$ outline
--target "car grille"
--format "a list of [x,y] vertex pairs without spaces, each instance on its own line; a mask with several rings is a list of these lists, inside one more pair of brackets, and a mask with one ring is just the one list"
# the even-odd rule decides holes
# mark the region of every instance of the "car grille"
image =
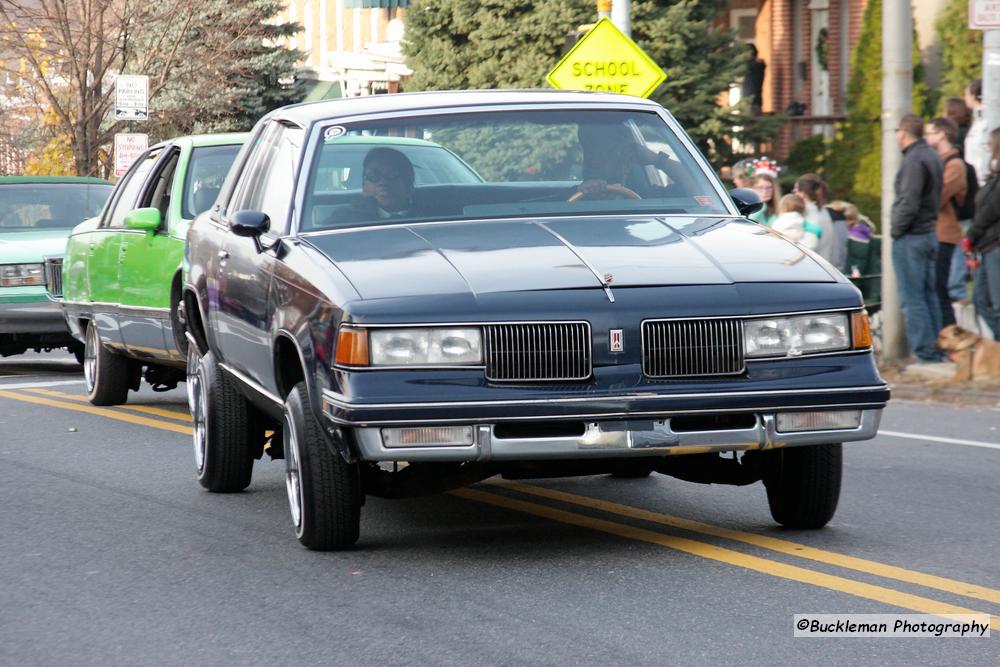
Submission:
[[62,270],[63,258],[59,257],[51,257],[45,259],[45,272],[46,288],[50,296],[55,297],[62,297],[63,292],[62,277]]
[[497,381],[539,381],[582,380],[591,376],[591,340],[589,324],[585,322],[566,322],[562,323],[526,323],[486,325],[484,345],[487,379]]
[[725,375],[741,373],[744,368],[743,345],[743,322],[738,319],[706,319],[692,320],[647,321],[643,323],[643,371],[646,376],[656,378]]

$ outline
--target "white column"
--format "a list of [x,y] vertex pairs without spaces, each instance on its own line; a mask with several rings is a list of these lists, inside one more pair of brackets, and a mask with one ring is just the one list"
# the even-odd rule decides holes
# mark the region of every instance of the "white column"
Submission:
[[320,67],[326,67],[328,60],[329,43],[328,42],[328,13],[327,0],[319,0],[320,41],[319,56],[318,62]]
[[340,52],[344,52],[344,0],[336,0],[336,51]]
[[892,239],[890,233],[891,208],[894,195],[894,180],[902,160],[902,154],[895,136],[895,129],[904,115],[912,112],[912,9],[909,0],[884,0],[882,35],[882,157],[881,161],[882,181],[882,312],[883,357],[890,361],[904,360],[908,355],[896,278],[892,261]]

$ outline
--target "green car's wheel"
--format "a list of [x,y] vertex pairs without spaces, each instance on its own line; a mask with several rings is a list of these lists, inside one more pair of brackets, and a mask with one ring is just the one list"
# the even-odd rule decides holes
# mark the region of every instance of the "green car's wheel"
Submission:
[[83,357],[85,381],[89,399],[92,404],[102,406],[118,405],[126,402],[134,368],[130,360],[111,351],[102,344],[96,324],[92,320],[87,324]]
[[218,365],[212,351],[199,358],[197,372],[188,377],[188,392],[192,396],[193,440],[197,478],[202,486],[212,492],[225,493],[241,491],[250,484],[254,459],[250,446],[253,438],[249,415],[251,407]]
[[821,528],[828,523],[835,513],[839,499],[842,475],[842,444],[827,444],[778,449],[774,451],[771,467],[764,479],[770,511],[775,521],[788,528],[807,529]]
[[359,537],[362,494],[358,463],[350,464],[332,450],[309,402],[305,382],[300,382],[292,390],[286,400],[282,425],[282,435],[286,466],[286,486],[291,514],[297,538],[309,549],[322,551],[344,549],[353,545]]

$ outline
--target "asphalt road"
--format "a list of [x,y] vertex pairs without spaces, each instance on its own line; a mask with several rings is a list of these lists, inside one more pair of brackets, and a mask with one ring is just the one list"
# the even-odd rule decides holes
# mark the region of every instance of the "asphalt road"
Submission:
[[592,477],[504,485],[485,483],[452,494],[400,501],[367,499],[358,548],[333,555],[309,552],[295,541],[287,513],[281,460],[258,463],[248,492],[232,495],[208,494],[195,483],[184,388],[158,395],[145,389],[120,408],[96,409],[86,402],[80,369],[68,356],[49,354],[0,359],[0,665],[401,665],[932,664],[997,665],[997,639],[793,638],[795,613],[912,613],[963,610],[994,615],[993,632],[1000,634],[1000,411],[893,401],[875,441],[845,445],[845,483],[837,515],[825,530],[781,531],[770,520],[763,487],[702,486],[656,475],[642,481]]

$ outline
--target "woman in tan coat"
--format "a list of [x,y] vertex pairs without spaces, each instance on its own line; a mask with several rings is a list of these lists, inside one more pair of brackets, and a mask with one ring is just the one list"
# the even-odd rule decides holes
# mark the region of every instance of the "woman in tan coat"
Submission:
[[965,165],[958,150],[954,144],[957,139],[958,129],[954,121],[944,117],[933,120],[925,130],[925,139],[928,145],[936,151],[944,164],[941,200],[936,229],[938,241],[938,247],[935,284],[940,304],[943,327],[956,323],[951,299],[948,287],[955,247],[962,242],[963,231],[956,214],[954,202],[963,203],[967,192],[966,172]]

